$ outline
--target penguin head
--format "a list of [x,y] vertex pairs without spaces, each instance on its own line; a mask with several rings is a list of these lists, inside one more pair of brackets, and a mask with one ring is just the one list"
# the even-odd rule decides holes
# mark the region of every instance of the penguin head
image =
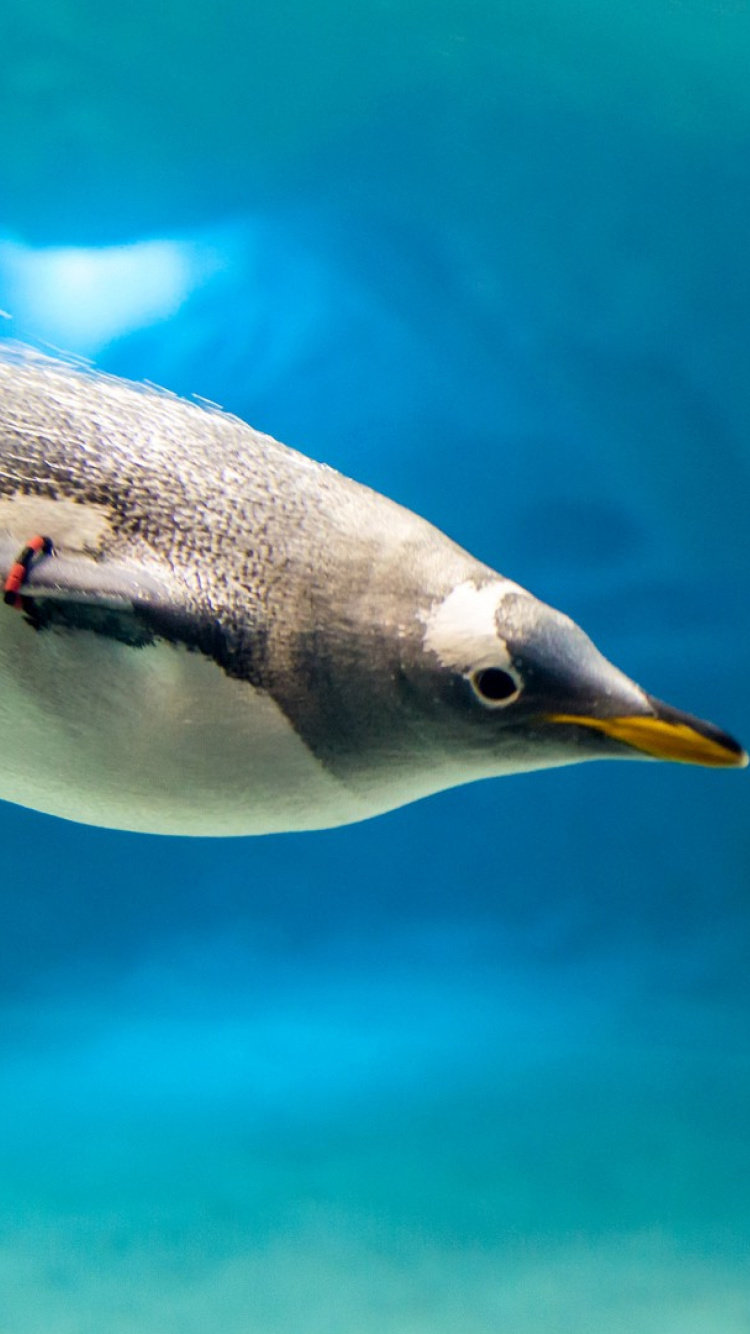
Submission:
[[740,745],[720,729],[654,699],[610,663],[573,621],[509,581],[496,576],[487,582],[462,581],[420,617],[423,628],[422,656],[435,705],[450,722],[453,745],[460,731],[467,760],[470,753],[476,769],[490,774],[561,765],[596,758],[654,758],[718,767],[743,767],[749,758]]

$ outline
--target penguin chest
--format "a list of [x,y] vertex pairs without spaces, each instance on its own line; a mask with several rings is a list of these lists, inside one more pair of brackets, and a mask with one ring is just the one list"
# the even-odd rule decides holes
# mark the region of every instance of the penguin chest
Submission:
[[88,630],[47,629],[37,633],[17,611],[0,607],[0,798],[69,819],[116,828],[179,835],[236,835],[320,828],[358,820],[369,814],[355,794],[314,757],[271,696],[225,674],[215,663],[200,653],[162,641],[138,648]]

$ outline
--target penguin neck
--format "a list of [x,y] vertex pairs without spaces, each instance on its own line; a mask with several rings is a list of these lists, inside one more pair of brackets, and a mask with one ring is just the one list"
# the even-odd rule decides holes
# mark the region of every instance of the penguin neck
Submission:
[[[371,525],[356,527],[356,540],[333,544],[324,554],[322,574],[311,582],[293,581],[306,595],[297,599],[290,614],[274,614],[269,659],[272,694],[310,750],[333,773],[360,792],[386,785],[395,794],[400,773],[408,790],[422,782],[426,793],[459,783],[460,760],[451,741],[424,712],[424,692],[417,688],[425,653],[425,623],[432,608],[443,601],[458,584],[473,582],[479,586],[499,577],[421,519],[393,505],[384,517],[381,497]],[[398,806],[412,797],[404,795],[390,803]]]

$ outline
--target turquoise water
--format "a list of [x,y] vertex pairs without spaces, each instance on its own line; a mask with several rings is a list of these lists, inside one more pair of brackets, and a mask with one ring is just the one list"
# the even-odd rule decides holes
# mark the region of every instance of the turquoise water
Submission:
[[[74,827],[7,805],[0,811],[0,1332],[10,1334],[554,1334],[739,1334],[750,1329],[750,812],[746,774],[611,764],[467,787],[362,826],[317,835],[191,844]],[[685,0],[324,5],[102,6],[9,0],[0,50],[0,302],[9,336],[52,341],[113,371],[209,398],[420,511],[485,560],[573,615],[616,662],[655,693],[750,738],[749,426],[750,8],[741,0]]]

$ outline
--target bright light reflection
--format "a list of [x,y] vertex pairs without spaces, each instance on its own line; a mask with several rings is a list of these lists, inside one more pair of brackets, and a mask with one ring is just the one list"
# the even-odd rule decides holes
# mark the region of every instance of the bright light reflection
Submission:
[[122,246],[103,248],[57,248],[35,249],[16,242],[0,242],[0,276],[5,304],[19,331],[85,354],[93,354],[113,339],[147,327],[174,314],[193,291],[223,266],[222,256],[216,248],[177,240],[150,240]]

